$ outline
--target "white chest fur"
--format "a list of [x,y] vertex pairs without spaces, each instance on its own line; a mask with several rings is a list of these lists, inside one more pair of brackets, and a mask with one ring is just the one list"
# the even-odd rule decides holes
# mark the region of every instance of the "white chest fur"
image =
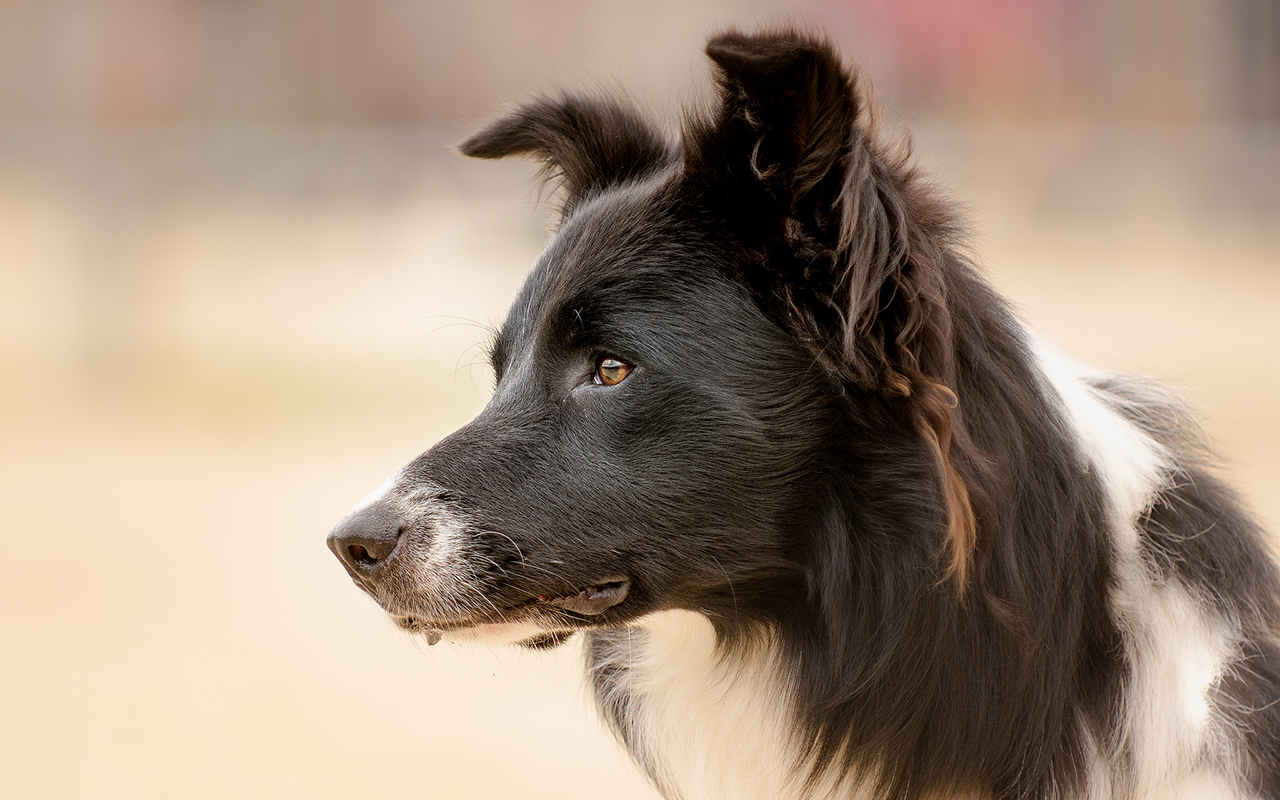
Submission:
[[[1138,519],[1170,478],[1172,455],[1119,413],[1105,395],[1090,387],[1089,381],[1103,376],[1058,355],[1044,343],[1036,342],[1038,362],[1060,400],[1082,450],[1101,480],[1110,505],[1116,586],[1111,595],[1112,614],[1125,642],[1130,668],[1119,738],[1129,752],[1110,754],[1091,765],[1090,797],[1153,800],[1219,800],[1251,797],[1238,774],[1239,736],[1209,700],[1215,685],[1228,670],[1236,668],[1238,634],[1233,625],[1192,590],[1175,579],[1160,579],[1142,557]],[[1156,395],[1154,387],[1143,387],[1157,407],[1177,401]]]
[[[780,669],[775,649],[767,642],[728,654],[716,649],[714,629],[706,618],[693,612],[671,611],[650,615],[632,630],[626,651],[615,656],[626,662],[628,678],[617,688],[630,694],[629,736],[641,760],[655,765],[659,780],[667,794],[688,800],[779,800],[830,796],[836,786],[805,787],[799,755],[793,749],[792,681]],[[839,795],[850,799],[861,796],[846,780]]]

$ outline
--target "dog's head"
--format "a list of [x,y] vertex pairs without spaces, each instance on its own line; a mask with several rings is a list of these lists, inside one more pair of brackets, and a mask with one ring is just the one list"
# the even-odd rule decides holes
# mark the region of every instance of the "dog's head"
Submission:
[[409,464],[334,529],[328,542],[355,581],[405,627],[426,632],[487,633],[532,644],[552,644],[580,627],[620,625],[661,608],[691,608],[724,620],[749,617],[811,594],[813,572],[831,568],[809,536],[836,511],[828,500],[856,483],[868,509],[883,502],[884,465],[939,492],[895,512],[937,529],[938,574],[963,577],[974,533],[965,487],[951,466],[953,365],[939,256],[950,228],[901,163],[874,143],[852,76],[825,42],[787,33],[749,37],[731,33],[712,40],[707,52],[718,67],[720,102],[713,114],[689,122],[679,145],[672,143],[623,103],[569,96],[530,102],[462,144],[464,154],[486,158],[528,153],[541,159],[564,193],[562,225],[522,288],[491,350],[497,390],[480,416]]

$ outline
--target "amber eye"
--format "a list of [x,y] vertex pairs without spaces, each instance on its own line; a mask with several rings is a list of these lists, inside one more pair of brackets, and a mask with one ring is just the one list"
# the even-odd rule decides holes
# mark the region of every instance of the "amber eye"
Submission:
[[631,367],[621,361],[607,357],[600,360],[597,366],[595,376],[595,382],[602,385],[609,386],[616,385],[625,379],[631,371]]

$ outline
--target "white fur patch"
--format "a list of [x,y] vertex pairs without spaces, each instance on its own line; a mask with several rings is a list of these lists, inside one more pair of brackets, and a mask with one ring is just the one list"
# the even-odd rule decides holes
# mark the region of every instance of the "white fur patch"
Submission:
[[520,622],[485,624],[457,630],[445,632],[443,638],[452,643],[515,644],[546,634],[547,629],[532,622]]
[[[1173,579],[1161,579],[1146,563],[1141,551],[1139,520],[1169,479],[1172,455],[1113,407],[1088,381],[1102,375],[1069,361],[1041,342],[1034,342],[1037,359],[1049,383],[1061,399],[1082,450],[1102,483],[1113,524],[1117,586],[1110,599],[1112,612],[1124,638],[1131,665],[1120,742],[1095,745],[1095,754],[1103,763],[1090,765],[1090,791],[1137,800],[1244,798],[1252,796],[1242,787],[1237,760],[1239,736],[1211,704],[1210,692],[1238,657],[1238,633],[1232,622],[1210,608],[1190,588]],[[1121,754],[1127,749],[1134,760],[1127,766]]]
[[[408,610],[433,619],[453,619],[473,616],[478,612],[496,611],[478,584],[477,566],[465,557],[462,551],[464,538],[469,535],[465,518],[448,504],[431,499],[434,487],[419,487],[404,503],[419,521],[415,535],[401,546],[407,551],[403,554],[413,566],[412,579],[408,587],[393,587],[417,598],[417,607]],[[449,634],[449,638],[466,638],[460,631]]]
[[623,662],[630,680],[617,688],[631,694],[628,735],[641,761],[657,765],[659,781],[676,797],[701,800],[780,800],[784,798],[869,798],[868,788],[847,777],[838,785],[820,783],[805,793],[801,760],[793,748],[793,692],[791,679],[781,671],[776,648],[765,633],[759,642],[728,655],[717,649],[714,628],[704,616],[688,611],[666,611],[646,616],[631,629],[629,647],[620,647],[613,657]]

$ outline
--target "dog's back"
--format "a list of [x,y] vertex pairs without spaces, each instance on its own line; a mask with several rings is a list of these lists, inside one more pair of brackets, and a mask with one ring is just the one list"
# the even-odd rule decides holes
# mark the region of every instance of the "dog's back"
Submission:
[[564,187],[564,220],[493,345],[496,394],[481,416],[406,467],[334,530],[329,542],[353,576],[403,626],[432,638],[495,638],[548,647],[584,631],[591,683],[607,721],[667,797],[1120,798],[1280,798],[1280,579],[1261,532],[1212,472],[1193,423],[1166,392],[1138,381],[1084,370],[1033,338],[963,257],[952,216],[900,154],[878,141],[852,77],[827,43],[786,32],[716,37],[707,48],[719,71],[719,107],[688,122],[677,147],[622,103],[571,96],[534,100],[467,141],[463,152],[482,157],[535,154]]

